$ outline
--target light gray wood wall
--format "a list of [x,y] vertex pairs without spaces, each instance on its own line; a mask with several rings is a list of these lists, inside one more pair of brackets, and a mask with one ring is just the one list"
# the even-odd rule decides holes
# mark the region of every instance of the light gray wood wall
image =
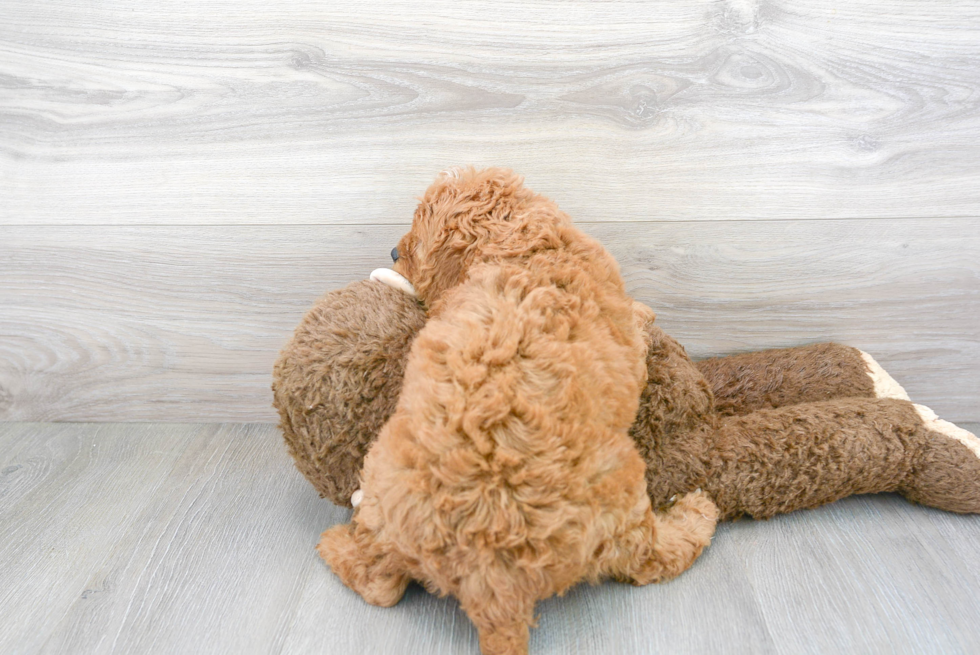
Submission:
[[387,263],[387,252],[407,226],[416,197],[439,169],[460,163],[512,165],[604,242],[622,263],[631,291],[655,308],[664,327],[701,356],[834,339],[871,351],[913,395],[950,420],[980,421],[980,4],[973,2],[613,2],[457,2],[203,0],[191,4],[0,0],[0,420],[274,420],[269,388],[271,363],[305,309],[317,296]]

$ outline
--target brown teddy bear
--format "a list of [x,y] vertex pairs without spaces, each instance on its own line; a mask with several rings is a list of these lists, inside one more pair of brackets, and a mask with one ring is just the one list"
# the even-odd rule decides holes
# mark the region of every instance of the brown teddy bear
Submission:
[[[845,345],[821,344],[692,362],[682,347],[655,325],[651,311],[643,327],[648,345],[648,377],[631,434],[647,466],[646,477],[653,506],[665,507],[674,496],[702,487],[719,507],[722,519],[747,515],[760,518],[819,505],[858,493],[899,492],[912,501],[954,512],[980,513],[980,439],[909,400],[903,389],[868,355]],[[346,507],[356,503],[363,458],[395,407],[411,342],[426,322],[426,312],[403,277],[382,268],[368,280],[355,282],[320,299],[303,319],[275,365],[273,391],[285,440],[298,468],[323,497]]]

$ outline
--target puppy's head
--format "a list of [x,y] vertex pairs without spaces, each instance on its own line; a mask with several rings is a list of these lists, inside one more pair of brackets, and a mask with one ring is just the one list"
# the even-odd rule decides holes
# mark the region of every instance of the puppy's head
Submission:
[[399,242],[392,255],[395,260],[393,268],[412,282],[420,299],[430,304],[448,290],[462,282],[473,265],[483,262],[518,258],[543,249],[559,247],[560,243],[557,227],[570,221],[552,202],[524,187],[522,178],[508,169],[494,168],[478,170],[471,167],[445,170],[426,191],[415,213],[411,229]]

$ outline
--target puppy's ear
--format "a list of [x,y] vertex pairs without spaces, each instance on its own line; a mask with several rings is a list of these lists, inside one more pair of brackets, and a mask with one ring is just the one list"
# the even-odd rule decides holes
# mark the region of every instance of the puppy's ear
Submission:
[[[400,270],[397,262],[394,269],[411,278],[421,299],[431,306],[446,291],[460,284],[475,262],[496,262],[527,257],[537,251],[561,247],[561,226],[570,221],[553,202],[535,194],[523,186],[523,179],[508,169],[489,168],[482,171],[464,169],[451,175],[442,175],[430,186],[416,211],[412,229],[418,249],[414,277]],[[403,254],[399,245],[399,264]],[[404,269],[413,268],[409,262]]]
[[472,261],[471,242],[465,238],[455,221],[449,221],[433,238],[432,245],[423,258],[424,263],[421,267],[417,291],[422,299],[429,302],[439,297],[446,291],[461,283]]

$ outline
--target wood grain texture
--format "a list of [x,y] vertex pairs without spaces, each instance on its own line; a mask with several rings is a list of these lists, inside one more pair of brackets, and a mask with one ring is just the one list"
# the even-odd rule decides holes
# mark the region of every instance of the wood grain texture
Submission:
[[0,28],[0,224],[350,224],[403,222],[436,170],[460,163],[511,165],[585,221],[945,217],[980,216],[980,5],[971,0],[878,2],[707,0],[677,3],[524,0],[508,2],[358,0],[318,1],[201,0],[190,6],[102,0],[3,0]]
[[[272,364],[303,314],[320,294],[365,276],[384,261],[404,227],[293,226],[289,227],[148,227],[82,228],[7,227],[0,273],[0,420],[243,420],[274,421],[270,387]],[[952,421],[980,420],[980,232],[972,219],[908,221],[813,221],[706,223],[583,224],[620,260],[630,293],[654,308],[664,329],[684,343],[694,358],[833,340],[870,351],[915,399]]]
[[[0,423],[0,519],[8,537],[0,543],[0,565],[5,583],[0,590],[0,651],[7,653],[324,653],[328,655],[454,655],[478,652],[475,630],[453,598],[438,599],[414,585],[395,608],[371,607],[350,591],[321,563],[312,548],[322,530],[349,517],[349,512],[321,500],[293,467],[276,429],[268,425],[49,425]],[[532,654],[625,655],[654,653],[976,652],[980,645],[980,611],[974,599],[980,579],[980,517],[955,515],[911,505],[895,495],[853,497],[818,510],[804,511],[761,522],[746,520],[720,526],[712,545],[689,571],[671,583],[638,588],[609,582],[595,587],[581,586],[538,606],[539,627],[532,632]]]
[[0,542],[0,563],[6,583],[0,591],[3,620],[0,624],[0,650],[7,652],[36,652],[53,624],[77,601],[105,591],[105,587],[91,580],[92,571],[104,561],[108,553],[133,527],[133,515],[157,493],[184,447],[193,439],[196,429],[190,425],[170,434],[165,446],[159,443],[152,429],[141,426],[97,426],[79,427],[64,425],[41,428],[26,426],[0,429],[0,459],[0,522],[4,527],[4,537]]

